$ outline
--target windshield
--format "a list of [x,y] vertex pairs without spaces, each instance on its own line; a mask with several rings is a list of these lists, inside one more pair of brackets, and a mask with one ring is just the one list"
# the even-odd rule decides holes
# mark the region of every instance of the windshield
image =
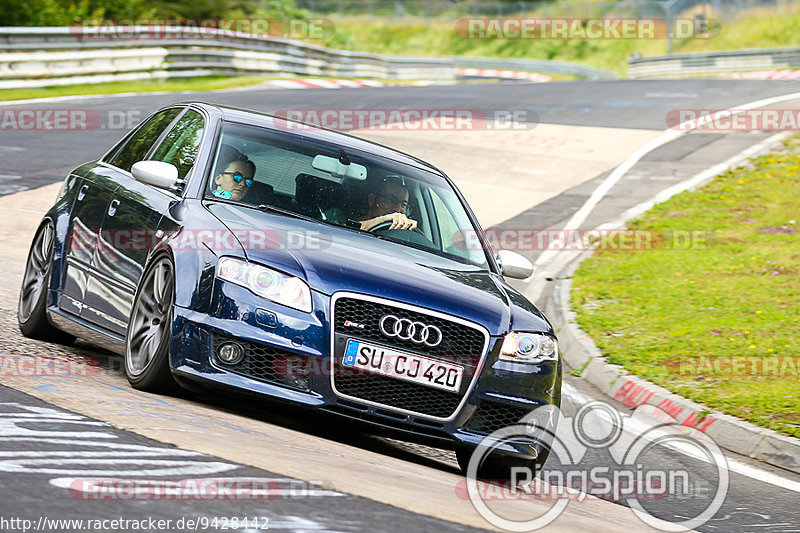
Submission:
[[[227,123],[223,127],[206,196],[253,206],[265,206],[322,222],[373,234],[377,237],[482,268],[488,268],[485,252],[476,236],[476,231],[456,193],[445,179],[426,171],[387,160],[381,157],[350,150],[344,151],[336,146],[302,137],[251,126]],[[385,219],[400,219],[414,229],[391,229],[391,222],[377,223]]]

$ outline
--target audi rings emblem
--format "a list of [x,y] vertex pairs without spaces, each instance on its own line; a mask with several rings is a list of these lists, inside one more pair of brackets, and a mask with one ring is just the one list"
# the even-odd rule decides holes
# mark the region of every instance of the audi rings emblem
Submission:
[[379,324],[380,328],[384,335],[391,337],[396,337],[402,340],[411,341],[418,344],[424,344],[430,347],[434,347],[440,344],[443,339],[442,332],[438,327],[409,319],[402,319],[394,315],[386,315],[381,318]]

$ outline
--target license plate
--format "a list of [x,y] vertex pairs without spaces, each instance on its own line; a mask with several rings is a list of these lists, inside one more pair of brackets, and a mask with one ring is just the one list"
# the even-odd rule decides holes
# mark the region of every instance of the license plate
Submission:
[[464,367],[459,365],[405,352],[397,351],[392,349],[355,340],[348,339],[342,365],[365,370],[372,373],[408,381],[452,392],[459,392],[464,372]]

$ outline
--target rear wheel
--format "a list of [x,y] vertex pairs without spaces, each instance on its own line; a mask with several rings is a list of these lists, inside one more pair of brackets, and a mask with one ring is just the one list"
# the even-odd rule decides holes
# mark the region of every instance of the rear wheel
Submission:
[[74,341],[75,337],[53,327],[48,320],[46,312],[47,298],[52,268],[52,261],[55,231],[51,222],[47,222],[39,228],[34,238],[28,257],[20,293],[18,307],[18,321],[21,332],[27,337],[53,342],[68,344]]
[[150,392],[165,393],[173,393],[178,391],[179,387],[172,376],[169,365],[169,350],[174,299],[174,268],[172,262],[166,255],[161,255],[146,270],[136,294],[125,340],[125,371],[129,382],[134,388]]

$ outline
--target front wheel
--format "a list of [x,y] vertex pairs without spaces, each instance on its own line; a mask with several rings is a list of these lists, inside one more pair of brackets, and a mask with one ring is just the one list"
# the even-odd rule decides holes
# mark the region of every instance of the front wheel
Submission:
[[40,227],[35,236],[29,252],[19,298],[18,309],[18,321],[20,329],[24,336],[46,341],[68,344],[74,341],[75,337],[55,328],[50,324],[46,314],[47,298],[52,268],[52,262],[55,232],[53,225],[49,221]]
[[172,376],[169,365],[169,350],[174,299],[174,267],[168,256],[164,255],[155,260],[146,270],[135,296],[125,341],[125,371],[129,382],[134,388],[145,391],[160,393],[173,393],[178,391],[179,387]]

